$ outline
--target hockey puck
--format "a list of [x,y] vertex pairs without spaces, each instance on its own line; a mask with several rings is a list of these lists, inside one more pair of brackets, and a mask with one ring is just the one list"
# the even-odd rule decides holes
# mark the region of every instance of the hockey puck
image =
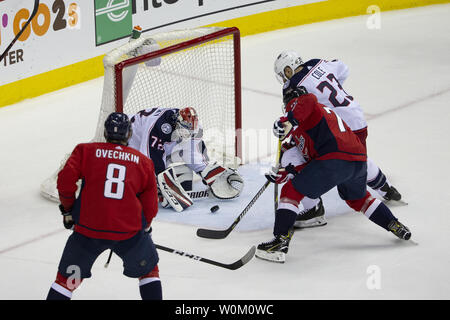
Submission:
[[213,213],[219,210],[219,206],[217,205],[216,205],[212,207],[211,206],[210,211]]

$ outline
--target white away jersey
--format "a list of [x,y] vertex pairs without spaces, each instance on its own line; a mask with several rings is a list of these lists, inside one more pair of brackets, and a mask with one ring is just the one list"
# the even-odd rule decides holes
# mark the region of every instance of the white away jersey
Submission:
[[367,123],[364,117],[363,111],[358,102],[343,89],[342,85],[348,75],[348,67],[342,62],[337,60],[329,61],[317,59],[313,59],[306,62],[303,69],[299,72],[293,75],[292,78],[285,83],[283,90],[289,87],[297,87],[304,86],[308,92],[313,94],[317,97],[318,102],[332,109],[345,121],[352,131],[356,131],[367,127]]

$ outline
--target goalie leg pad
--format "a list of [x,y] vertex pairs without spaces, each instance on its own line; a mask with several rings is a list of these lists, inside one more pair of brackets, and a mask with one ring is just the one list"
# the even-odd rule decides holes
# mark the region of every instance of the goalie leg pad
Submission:
[[172,168],[169,168],[159,174],[157,178],[158,184],[162,195],[173,208],[178,212],[180,212],[189,207],[193,204],[193,202],[187,193],[182,187],[175,175]]
[[192,191],[193,187],[193,172],[186,164],[177,162],[178,163],[170,163],[167,167],[167,169],[172,168],[176,178],[185,191],[189,192]]

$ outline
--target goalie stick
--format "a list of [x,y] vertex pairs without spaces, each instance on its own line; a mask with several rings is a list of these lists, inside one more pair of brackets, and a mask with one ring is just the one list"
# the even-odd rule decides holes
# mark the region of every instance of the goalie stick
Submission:
[[262,194],[266,189],[270,183],[270,181],[266,181],[264,184],[249,203],[236,219],[234,221],[230,227],[224,230],[219,230],[203,229],[201,228],[197,230],[197,236],[205,238],[216,239],[222,239],[226,237],[235,227],[241,220],[243,216],[247,213],[256,201]]
[[[182,251],[166,247],[161,245],[155,244],[155,248],[165,251],[185,257],[198,261],[224,268],[231,270],[235,270],[241,267],[250,261],[254,256],[256,251],[256,247],[254,246],[240,259],[230,264],[223,263],[213,260],[202,257]],[[104,268],[107,268],[111,259],[113,250],[110,250],[109,256],[107,261]]]

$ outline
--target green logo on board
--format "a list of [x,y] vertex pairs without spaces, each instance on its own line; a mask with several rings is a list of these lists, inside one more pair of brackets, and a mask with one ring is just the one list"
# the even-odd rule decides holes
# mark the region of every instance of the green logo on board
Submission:
[[95,0],[95,15],[96,37],[96,46],[130,35],[132,28],[132,4],[130,0]]

